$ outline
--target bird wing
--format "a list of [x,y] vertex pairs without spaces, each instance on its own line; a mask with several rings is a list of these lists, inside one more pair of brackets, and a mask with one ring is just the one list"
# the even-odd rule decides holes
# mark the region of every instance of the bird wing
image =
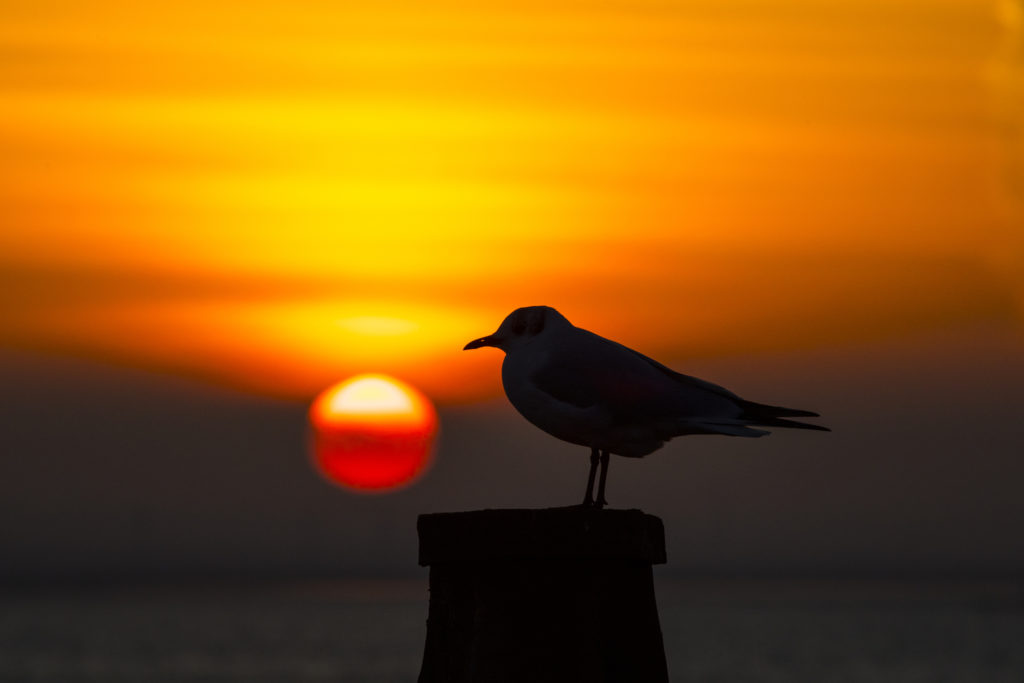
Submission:
[[648,357],[630,348],[609,340],[605,340],[639,357],[662,373],[691,390],[698,390],[714,394],[738,402],[742,401],[739,396],[721,386],[705,380],[677,372],[655,360]]
[[598,405],[607,410],[614,420],[626,422],[666,418],[734,417],[739,414],[738,403],[741,399],[722,387],[676,372],[638,352],[582,329],[575,328],[557,343],[550,344],[544,359],[531,375],[531,380],[537,387],[560,401],[584,408]]

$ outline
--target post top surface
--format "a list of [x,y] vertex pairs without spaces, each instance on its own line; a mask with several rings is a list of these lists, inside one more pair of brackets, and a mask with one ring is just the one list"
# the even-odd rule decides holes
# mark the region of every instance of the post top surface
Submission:
[[493,560],[580,560],[597,559],[661,564],[666,562],[663,524],[660,518],[635,509],[613,510],[575,506],[543,509],[489,509],[472,511],[425,514],[419,516],[417,526],[419,534],[419,564],[423,566],[451,562],[473,562]]

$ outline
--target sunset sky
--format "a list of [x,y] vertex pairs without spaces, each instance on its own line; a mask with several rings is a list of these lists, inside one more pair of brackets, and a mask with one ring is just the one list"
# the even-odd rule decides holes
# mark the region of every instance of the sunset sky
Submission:
[[1024,308],[1024,78],[1024,10],[1016,0],[807,0],[608,3],[185,2],[57,2],[4,4],[0,35],[0,345],[179,373],[276,397],[310,398],[333,381],[361,371],[399,375],[442,402],[475,400],[499,391],[494,356],[460,353],[462,343],[492,330],[517,305],[554,304],[573,321],[671,360],[826,347],[952,328],[994,326],[1019,336]]
[[[422,512],[578,504],[587,472],[587,450],[553,439],[525,422],[502,397],[497,350],[461,351],[520,305],[551,304],[576,323],[758,401],[815,410],[833,433],[781,431],[764,440],[687,437],[642,460],[613,459],[607,497],[614,507],[641,507],[665,520],[671,571],[727,574],[1022,574],[1024,395],[1024,3],[1020,0],[716,0],[628,2],[176,2],[0,2],[0,518],[0,578],[222,572],[377,576],[416,572],[415,517]],[[382,496],[357,493],[325,483],[310,459],[309,403],[337,381],[366,372],[396,376],[434,401],[441,424],[432,458],[419,458],[409,484]]]

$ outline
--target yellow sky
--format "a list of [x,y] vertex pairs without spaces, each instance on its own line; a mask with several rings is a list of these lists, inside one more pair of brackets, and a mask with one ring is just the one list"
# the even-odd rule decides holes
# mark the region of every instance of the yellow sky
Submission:
[[130,2],[3,3],[0,45],[0,344],[93,355],[207,377],[273,394],[310,396],[335,379],[360,372],[392,372],[442,399],[465,399],[497,388],[492,357],[458,352],[465,340],[490,332],[516,305],[552,303],[580,324],[670,357],[821,345],[953,325],[1020,324],[1024,303],[1024,77],[1024,11],[1019,0],[702,1],[677,3],[180,2],[157,8]]

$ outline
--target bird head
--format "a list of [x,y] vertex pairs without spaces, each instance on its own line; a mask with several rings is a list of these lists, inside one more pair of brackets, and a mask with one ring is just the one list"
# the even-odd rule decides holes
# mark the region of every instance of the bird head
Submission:
[[508,352],[527,343],[544,332],[553,328],[563,326],[570,326],[569,321],[556,310],[547,306],[531,306],[517,309],[507,316],[496,332],[488,336],[473,340],[465,346],[463,350],[469,350],[489,346],[498,348]]

